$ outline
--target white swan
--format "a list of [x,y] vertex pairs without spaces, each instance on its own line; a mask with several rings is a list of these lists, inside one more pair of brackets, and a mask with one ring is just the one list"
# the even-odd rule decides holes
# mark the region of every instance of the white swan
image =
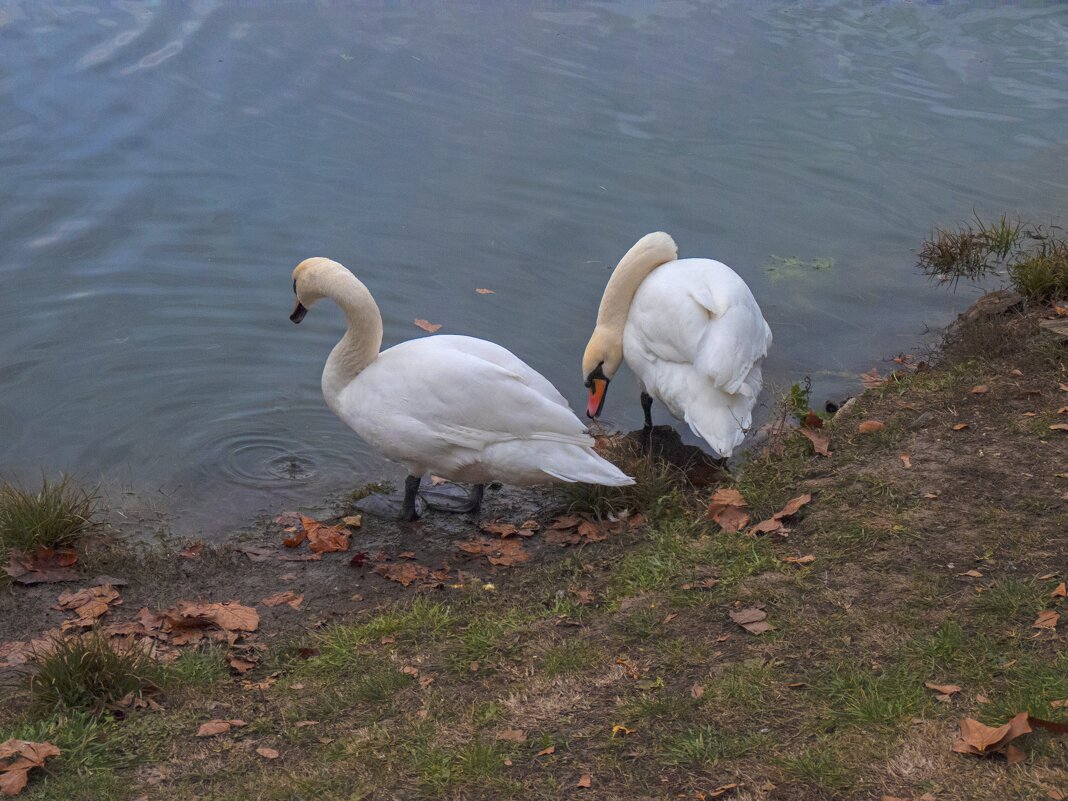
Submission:
[[613,272],[603,294],[595,328],[583,356],[583,375],[590,392],[587,416],[596,418],[603,406],[607,386],[624,359],[640,380],[646,431],[652,430],[651,407],[654,398],[662,401],[676,418],[683,420],[722,457],[728,457],[743,440],[762,382],[762,362],[772,341],[771,332],[747,284],[725,264],[709,259],[677,259],[677,245],[667,233],[658,232],[645,235],[626,253]]
[[403,342],[380,353],[383,330],[379,309],[367,288],[341,264],[325,258],[311,258],[299,263],[292,273],[296,305],[290,319],[299,324],[309,307],[324,297],[335,301],[346,314],[349,329],[328,356],[322,377],[322,390],[328,406],[375,450],[408,470],[401,518],[416,519],[415,498],[422,475],[429,471],[448,479],[476,484],[470,509],[478,511],[484,483],[493,480],[519,485],[559,482],[582,482],[614,486],[633,484],[633,480],[593,451],[593,440],[552,383],[503,347],[472,337],[440,335]]

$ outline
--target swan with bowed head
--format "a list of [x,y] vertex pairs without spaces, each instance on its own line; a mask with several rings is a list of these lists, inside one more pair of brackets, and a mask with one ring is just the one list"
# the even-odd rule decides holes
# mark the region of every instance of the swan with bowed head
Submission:
[[404,466],[408,474],[399,515],[404,521],[417,519],[416,498],[422,477],[427,471],[453,481],[474,484],[464,511],[479,511],[485,483],[495,479],[514,486],[576,481],[617,487],[635,482],[593,450],[594,441],[558,391],[548,380],[505,348],[488,341],[465,336],[439,335],[407,341],[381,351],[383,328],[380,311],[367,287],[342,265],[325,257],[302,260],[292,272],[296,304],[290,319],[299,324],[310,307],[324,298],[334,301],[347,316],[348,330],[329,354],[322,375],[322,391],[328,407],[379,454]]

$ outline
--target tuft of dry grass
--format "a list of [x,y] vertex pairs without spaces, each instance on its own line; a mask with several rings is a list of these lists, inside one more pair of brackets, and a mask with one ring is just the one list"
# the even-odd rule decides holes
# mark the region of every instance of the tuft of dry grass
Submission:
[[50,481],[43,476],[41,488],[36,491],[10,484],[0,485],[0,554],[12,549],[29,552],[38,547],[58,547],[71,545],[89,528],[98,509],[98,496],[95,490],[80,486],[64,474],[58,481]]

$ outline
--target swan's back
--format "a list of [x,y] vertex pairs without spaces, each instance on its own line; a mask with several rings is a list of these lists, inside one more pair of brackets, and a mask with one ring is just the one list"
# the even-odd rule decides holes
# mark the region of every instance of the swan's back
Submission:
[[718,261],[697,258],[672,261],[657,268],[640,284],[632,303],[624,333],[624,350],[627,363],[640,377],[649,393],[663,401],[676,417],[683,419],[721,454],[728,455],[743,439],[761,384],[761,364],[772,342],[771,332],[748,285],[732,269]]

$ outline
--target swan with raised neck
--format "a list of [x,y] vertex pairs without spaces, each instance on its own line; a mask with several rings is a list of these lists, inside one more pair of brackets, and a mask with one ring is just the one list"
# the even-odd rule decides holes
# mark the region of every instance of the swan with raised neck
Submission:
[[347,331],[331,351],[322,374],[322,389],[327,402],[336,414],[339,393],[379,356],[383,335],[383,325],[380,311],[367,287],[340,263],[324,257],[313,257],[303,261],[293,270],[294,290],[298,304],[308,308],[323,298],[331,299],[343,310],[348,324]]

